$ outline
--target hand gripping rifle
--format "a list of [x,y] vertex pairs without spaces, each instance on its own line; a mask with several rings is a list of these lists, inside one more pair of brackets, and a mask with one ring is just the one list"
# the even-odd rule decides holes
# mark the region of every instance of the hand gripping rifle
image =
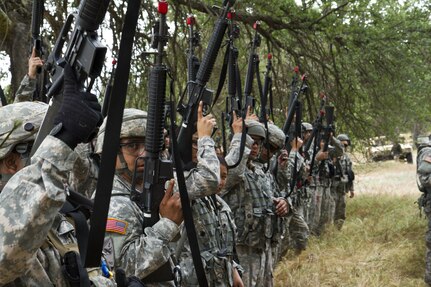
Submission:
[[[182,114],[182,121],[178,135],[178,142],[180,143],[179,150],[183,163],[187,163],[191,161],[192,136],[195,131],[194,124],[197,118],[197,111],[199,103],[203,98],[206,89],[206,85],[211,75],[214,64],[216,59],[228,25],[226,17],[230,8],[235,2],[235,0],[224,0],[223,6],[223,10],[217,21],[212,35],[196,76],[196,81],[189,84],[188,85],[192,91],[186,105],[183,104],[181,99],[178,105],[180,113]],[[211,102],[206,102],[205,105],[210,106]]]
[[[35,49],[35,53],[37,57],[43,57],[44,55],[43,43],[40,36],[40,28],[43,24],[44,4],[44,0],[33,0],[32,11],[31,33],[32,39],[32,44],[30,48],[30,54],[32,54],[33,47]],[[36,85],[36,89],[33,94],[33,100],[37,100],[45,102],[48,100],[45,96],[45,84],[47,77],[46,71],[42,71],[42,67],[37,67],[37,74],[41,75],[38,78]]]
[[[49,107],[37,136],[31,152],[32,156],[48,133],[52,130],[54,119],[61,105],[62,100],[63,72],[63,67],[67,63],[71,66],[75,73],[77,80],[86,91],[90,91],[95,80],[99,76],[103,66],[107,49],[99,41],[97,31],[106,13],[108,6],[110,0],[83,0],[80,5],[77,13],[70,14],[62,28],[60,34],[52,51],[48,58],[45,68],[52,77],[53,83],[48,87],[47,95],[52,101]],[[70,38],[65,52],[63,56],[61,54],[66,40],[75,18],[75,26]],[[89,77],[91,79],[90,83],[85,87],[85,83]]]

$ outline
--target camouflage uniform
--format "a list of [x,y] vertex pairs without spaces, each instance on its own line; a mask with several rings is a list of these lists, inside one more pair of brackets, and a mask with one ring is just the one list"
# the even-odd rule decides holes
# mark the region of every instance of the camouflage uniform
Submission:
[[337,228],[341,229],[346,218],[346,205],[345,196],[349,191],[353,191],[354,189],[353,181],[349,179],[349,174],[352,170],[352,163],[350,158],[346,152],[340,157],[336,159],[335,166],[335,175],[333,183],[332,192],[335,202],[334,219],[334,223]]
[[330,142],[333,146],[328,146],[329,158],[321,161],[316,160],[313,168],[313,172],[317,171],[316,173],[316,183],[315,204],[314,216],[312,219],[312,223],[310,227],[312,233],[319,235],[323,232],[326,224],[333,222],[333,214],[335,207],[335,202],[330,190],[333,172],[332,158],[341,156],[343,153],[343,149],[339,140],[331,136]]
[[[286,235],[288,238],[289,245],[293,247],[298,252],[306,249],[309,235],[309,229],[304,216],[304,207],[306,198],[305,189],[303,186],[302,179],[304,175],[305,162],[303,156],[298,152],[291,152],[289,155],[289,161],[287,171],[289,178],[292,178],[294,170],[295,158],[297,162],[297,176],[298,180],[290,196],[292,203],[291,213],[289,215],[287,222],[288,223],[287,227],[288,231]],[[288,194],[291,190],[291,186],[289,185]],[[289,246],[284,246],[284,251],[287,247]]]
[[22,102],[27,101],[32,101],[34,92],[36,89],[36,79],[30,79],[28,75],[25,75],[20,84],[15,96],[14,103]]
[[423,146],[419,148],[417,158],[417,182],[419,188],[423,193],[419,200],[419,204],[424,210],[427,217],[428,223],[428,228],[426,232],[425,238],[427,250],[426,252],[425,281],[431,287],[431,146],[429,143],[427,146]]
[[[179,233],[180,228],[176,223],[167,218],[162,218],[151,227],[144,227],[144,213],[135,202],[131,200],[131,185],[121,175],[116,174],[114,178],[113,187],[109,209],[105,238],[104,251],[106,255],[108,263],[113,269],[123,268],[127,276],[134,276],[143,279],[158,269],[170,260],[171,253],[168,245]],[[133,137],[144,137],[146,126],[146,112],[135,109],[125,109],[124,112],[120,138]],[[106,126],[106,118],[99,131],[96,147],[96,153],[102,153],[103,139]],[[146,286],[174,286],[173,280],[163,282],[154,282],[146,283]],[[121,169],[122,170],[127,169],[127,165]]]
[[[209,137],[204,137],[198,140],[197,166],[185,174],[186,178],[187,189],[191,203],[192,213],[203,264],[209,286],[233,286],[233,280],[232,269],[235,263],[233,263],[234,247],[234,238],[235,226],[232,218],[230,209],[226,203],[219,197],[215,195],[218,187],[220,170],[220,163],[215,152],[214,143],[213,139]],[[183,286],[199,286],[197,276],[195,271],[191,254],[191,250],[186,233],[185,227],[182,231],[182,238],[176,247],[177,251],[177,255],[183,278]]]
[[[76,243],[73,226],[63,216],[58,213],[66,199],[64,184],[67,180],[67,172],[73,168],[77,158],[77,154],[72,152],[68,146],[61,141],[49,135],[43,142],[33,157],[31,165],[18,172],[7,184],[0,195],[0,285],[11,282],[5,286],[69,286],[62,272],[60,254],[51,244],[47,243],[47,236],[51,231],[65,244]],[[98,286],[115,286],[113,282],[100,276],[89,279]]]
[[[266,286],[265,277],[265,269],[267,266],[267,259],[265,251],[268,246],[267,239],[270,231],[272,233],[272,227],[268,222],[268,218],[269,214],[273,214],[272,209],[272,199],[264,186],[268,183],[267,178],[261,164],[254,162],[250,162],[246,168],[246,162],[249,156],[252,139],[247,136],[247,147],[242,159],[240,165],[233,169],[229,169],[225,188],[222,194],[223,199],[228,203],[234,214],[235,221],[237,228],[237,243],[236,248],[241,265],[244,267],[245,271],[242,278],[245,286]],[[232,164],[236,162],[239,156],[239,137],[235,138],[236,134],[231,143],[230,151],[226,158],[227,164]],[[259,124],[255,121],[253,125]],[[246,123],[249,127],[250,122]]]

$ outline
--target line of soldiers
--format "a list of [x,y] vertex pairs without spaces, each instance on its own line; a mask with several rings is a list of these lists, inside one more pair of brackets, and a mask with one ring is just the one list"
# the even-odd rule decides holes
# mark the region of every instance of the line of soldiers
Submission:
[[[73,72],[66,66],[63,104],[55,120],[56,127],[44,141],[30,161],[29,152],[47,108],[47,104],[26,101],[12,104],[0,108],[0,185],[0,286],[199,286],[191,255],[191,249],[184,226],[181,203],[174,179],[168,182],[164,197],[159,207],[160,220],[152,226],[144,226],[144,213],[131,198],[131,186],[133,179],[138,186],[143,184],[144,161],[140,158],[145,152],[145,141],[147,113],[137,109],[124,109],[113,188],[106,227],[103,256],[100,268],[84,269],[80,258],[79,231],[82,226],[77,215],[77,208],[68,208],[69,196],[72,190],[90,198],[95,190],[98,174],[97,156],[101,154],[106,123],[102,118],[96,95],[80,92]],[[186,165],[184,172],[205,274],[210,286],[273,286],[273,269],[290,247],[298,253],[306,249],[309,234],[321,235],[328,224],[334,223],[340,230],[345,219],[345,194],[354,195],[352,164],[345,150],[350,144],[349,136],[341,134],[336,138],[331,133],[328,151],[323,152],[324,140],[320,141],[316,152],[303,153],[301,146],[310,139],[312,125],[304,122],[302,136],[289,140],[290,152],[285,149],[286,134],[273,123],[268,123],[268,130],[249,109],[245,121],[233,114],[231,142],[225,159],[216,153],[216,144],[211,137],[216,121],[212,115],[204,116],[202,103],[198,109],[197,132],[193,135],[192,162]],[[244,152],[241,159],[241,136],[244,123],[247,128]],[[29,95],[33,88],[27,78],[20,89]],[[88,142],[95,129],[100,126],[96,139]],[[310,172],[310,162],[314,156],[315,164]],[[292,181],[293,173],[297,173],[297,181]],[[21,95],[17,101],[28,99]]]

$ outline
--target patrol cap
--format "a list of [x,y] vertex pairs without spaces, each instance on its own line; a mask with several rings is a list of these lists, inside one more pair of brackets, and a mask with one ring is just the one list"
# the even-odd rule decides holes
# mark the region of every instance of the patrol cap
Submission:
[[[147,112],[138,109],[130,108],[124,110],[123,118],[120,135],[120,138],[133,137],[145,137],[146,133]],[[101,126],[97,137],[96,148],[95,153],[101,153],[102,151],[104,135],[105,134],[107,118],[105,118]]]
[[307,122],[303,122],[302,125],[302,130],[305,131],[311,131],[313,130],[313,126],[309,123]]
[[245,120],[245,122],[247,129],[247,134],[257,136],[259,136],[265,139],[266,139],[266,130],[264,126],[264,125],[257,121],[253,120]]
[[283,131],[277,126],[271,123],[268,123],[268,134],[269,132],[268,139],[270,144],[280,149],[281,148],[282,148],[285,142],[285,135]]
[[34,141],[48,107],[47,104],[40,102],[21,102],[19,103],[10,104],[0,108],[0,159],[8,155],[17,144],[21,143]]

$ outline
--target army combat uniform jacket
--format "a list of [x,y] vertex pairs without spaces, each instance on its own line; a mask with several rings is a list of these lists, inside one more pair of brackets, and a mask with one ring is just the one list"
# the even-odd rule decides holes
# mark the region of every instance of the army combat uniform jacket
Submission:
[[[13,176],[4,188],[0,195],[0,286],[36,286],[40,287],[49,286],[66,287],[70,285],[63,275],[60,254],[51,244],[47,244],[47,237],[50,232],[56,235],[59,240],[64,244],[76,243],[74,228],[59,212],[66,199],[64,188],[67,178],[67,173],[73,168],[78,156],[66,144],[54,137],[48,136],[41,145],[33,157],[31,164]],[[89,279],[97,286],[115,286],[113,282],[101,276],[97,276]]]

